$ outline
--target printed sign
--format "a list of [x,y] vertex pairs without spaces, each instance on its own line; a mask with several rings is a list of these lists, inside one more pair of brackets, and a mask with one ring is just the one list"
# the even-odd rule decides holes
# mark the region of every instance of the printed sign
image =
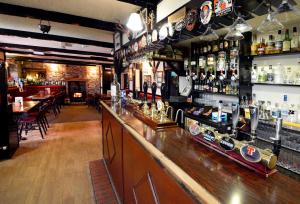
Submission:
[[215,141],[215,137],[214,132],[213,132],[209,130],[205,130],[204,135],[204,139],[210,142],[214,142]]
[[234,140],[232,138],[228,137],[223,137],[220,142],[220,146],[227,151],[234,150],[235,146]]
[[261,155],[259,151],[256,147],[255,147],[251,145],[245,144],[241,147],[240,152],[244,159],[250,162],[256,163],[261,161]]
[[232,11],[233,4],[232,0],[214,0],[214,11],[217,17],[218,16],[222,16],[226,15]]
[[203,25],[204,23],[204,25],[209,23],[211,19],[212,13],[212,2],[210,1],[207,1],[203,2],[203,3],[200,8],[200,18]]

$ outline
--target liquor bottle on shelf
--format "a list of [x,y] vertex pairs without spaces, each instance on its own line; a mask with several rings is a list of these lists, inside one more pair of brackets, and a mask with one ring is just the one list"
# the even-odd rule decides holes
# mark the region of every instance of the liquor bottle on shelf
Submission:
[[206,44],[203,44],[203,53],[206,54],[208,53],[208,49]]
[[297,27],[293,27],[293,34],[291,42],[291,50],[292,52],[296,52],[299,51],[299,35],[297,31]]
[[257,54],[260,55],[264,55],[265,54],[265,50],[266,46],[265,45],[265,41],[263,37],[261,37],[260,40],[260,42],[257,47]]
[[113,81],[111,83],[111,101],[114,102],[118,102],[120,98],[120,85],[117,79],[117,74],[114,74]]
[[274,83],[278,84],[282,84],[283,82],[283,77],[284,73],[283,72],[284,68],[280,62],[279,64],[278,62],[277,67],[274,72]]
[[274,119],[278,118],[278,114],[280,110],[279,103],[275,103],[275,104],[276,105],[272,106],[271,111],[272,118],[274,118]]
[[291,50],[291,40],[289,34],[289,29],[286,29],[285,33],[285,37],[283,41],[283,52],[290,52]]
[[287,120],[288,118],[289,112],[288,97],[289,96],[285,95],[284,94],[283,101],[281,108],[281,115],[283,119],[283,120]]
[[251,82],[253,83],[257,83],[258,81],[258,74],[257,71],[258,73],[257,67],[257,66],[258,65],[254,64],[251,72]]
[[229,41],[225,40],[223,41],[224,49],[225,51],[229,49]]
[[266,82],[267,78],[267,74],[265,70],[264,71],[264,67],[261,67],[260,71],[258,75],[258,81],[259,83],[263,83]]
[[294,84],[294,76],[292,70],[292,68],[291,67],[287,67],[286,70],[284,79],[284,83],[287,84]]
[[223,51],[224,49],[224,41],[222,37],[220,37],[219,44],[219,51]]
[[251,55],[257,55],[257,46],[258,46],[257,42],[257,38],[256,34],[253,34],[252,37],[251,51]]
[[297,122],[297,114],[296,116],[297,112],[296,107],[294,104],[291,104],[289,110],[288,121],[293,123]]
[[268,40],[267,45],[265,50],[265,54],[273,54],[274,52],[275,47],[275,43],[273,39],[273,35],[269,35],[269,42]]
[[281,53],[282,53],[283,45],[283,40],[282,31],[280,30],[278,30],[278,33],[275,40],[275,46],[274,53],[278,54]]
[[217,41],[213,42],[212,47],[212,52],[218,52],[219,50],[219,43],[220,42]]
[[269,68],[267,72],[267,82],[269,83],[273,83],[274,81],[274,70],[272,69],[272,65],[269,65]]
[[207,43],[207,52],[210,53],[212,52],[212,47],[210,43]]

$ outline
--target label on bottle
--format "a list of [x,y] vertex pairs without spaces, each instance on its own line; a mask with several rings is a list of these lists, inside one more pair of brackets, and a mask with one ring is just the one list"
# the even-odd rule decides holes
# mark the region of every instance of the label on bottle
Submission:
[[291,48],[295,50],[297,50],[299,46],[299,41],[298,37],[293,37],[293,38],[291,42]]
[[291,41],[287,41],[289,40],[283,42],[283,51],[285,52],[289,52],[291,48]]
[[257,50],[259,55],[263,55],[265,52],[265,47],[259,47]]
[[115,85],[111,85],[111,96],[113,97],[117,96],[117,89]]
[[281,41],[276,41],[275,44],[275,50],[281,52],[283,47],[283,42]]
[[273,82],[274,80],[274,75],[272,73],[268,73],[267,76],[267,81],[269,82]]
[[235,146],[234,140],[228,137],[222,137],[221,141],[220,142],[220,146],[227,151],[234,150]]

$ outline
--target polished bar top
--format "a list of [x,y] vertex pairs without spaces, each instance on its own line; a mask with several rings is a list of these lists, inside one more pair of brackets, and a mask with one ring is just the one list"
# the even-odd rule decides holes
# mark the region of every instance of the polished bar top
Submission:
[[[185,130],[178,127],[155,131],[141,121],[134,117],[130,109],[112,105],[111,103],[106,101],[101,104],[120,122],[135,135],[136,139],[152,154],[158,150],[161,154],[158,159],[163,167],[182,185],[201,202],[210,203],[216,202],[237,204],[242,203],[264,203],[300,203],[300,181],[278,172],[268,178],[265,178],[248,169],[200,144],[194,142],[191,138],[191,134]],[[181,170],[193,179],[180,175]],[[169,160],[169,162],[161,162]],[[204,191],[200,191],[203,187]]]
[[28,112],[33,108],[37,106],[40,102],[38,101],[24,101],[23,104],[23,106],[20,105],[15,103],[12,103],[12,107],[13,113],[24,113]]
[[46,100],[53,96],[54,95],[49,94],[45,94],[43,95],[39,94],[35,94],[35,95],[28,96],[27,98],[30,98],[31,100],[38,101]]

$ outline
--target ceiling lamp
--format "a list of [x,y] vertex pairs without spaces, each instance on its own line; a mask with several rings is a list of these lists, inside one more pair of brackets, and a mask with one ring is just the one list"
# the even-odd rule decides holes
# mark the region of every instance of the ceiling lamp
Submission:
[[277,13],[278,20],[281,22],[288,22],[289,20],[294,18],[294,15],[299,16],[300,16],[300,10],[295,6],[291,5],[288,1],[289,0],[282,0],[281,4],[278,6],[277,10],[276,14]]
[[266,19],[265,19],[261,22],[257,28],[257,31],[263,33],[267,33],[274,32],[278,30],[280,30],[284,28],[283,24],[276,18],[275,13],[273,13],[272,14],[271,9],[269,9]]
[[234,27],[239,31],[242,33],[247,32],[252,30],[252,26],[245,20],[240,16],[238,16],[238,17],[232,25],[231,27],[233,28]]
[[224,38],[226,40],[233,41],[240,40],[244,39],[244,37],[242,33],[238,30],[236,29],[238,28],[234,27],[230,29],[230,30]]
[[217,33],[212,29],[210,24],[209,24],[205,32],[200,36],[200,40],[205,41],[214,41],[219,39],[219,37]]
[[128,21],[126,25],[130,30],[134,32],[138,32],[142,30],[143,29],[143,25],[142,20],[140,14],[136,13],[131,13]]

